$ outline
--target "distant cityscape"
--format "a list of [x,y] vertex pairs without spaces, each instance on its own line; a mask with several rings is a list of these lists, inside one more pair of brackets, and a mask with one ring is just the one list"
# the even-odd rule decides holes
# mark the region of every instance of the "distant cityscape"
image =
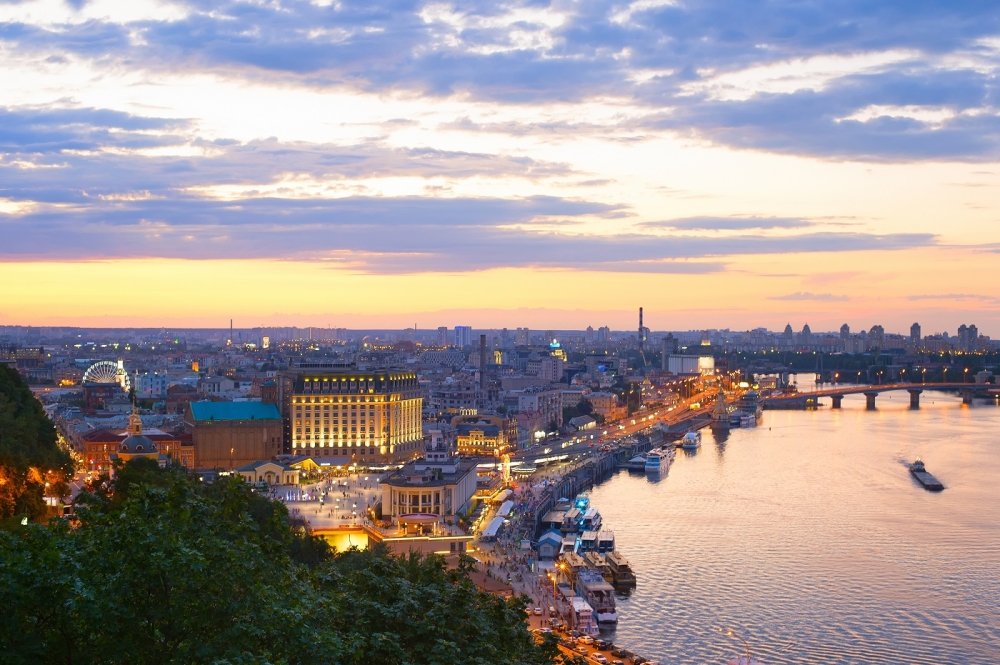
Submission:
[[776,332],[760,328],[752,330],[652,331],[642,325],[641,309],[635,331],[619,331],[605,326],[583,330],[475,329],[466,325],[430,329],[352,330],[341,328],[100,329],[14,326],[0,327],[0,362],[12,365],[37,389],[74,450],[80,451],[87,473],[108,472],[118,445],[131,432],[126,421],[134,407],[156,449],[192,469],[229,469],[282,455],[323,455],[368,465],[398,464],[420,456],[431,431],[462,454],[494,457],[527,448],[541,436],[623,418],[646,405],[668,404],[691,394],[684,382],[694,377],[730,372],[743,378],[767,374],[814,372],[819,380],[869,382],[897,380],[991,380],[1000,346],[970,323],[958,326],[955,333],[924,334],[916,322],[907,333],[886,332],[881,324],[855,333],[846,322],[837,332],[813,332],[808,325]]

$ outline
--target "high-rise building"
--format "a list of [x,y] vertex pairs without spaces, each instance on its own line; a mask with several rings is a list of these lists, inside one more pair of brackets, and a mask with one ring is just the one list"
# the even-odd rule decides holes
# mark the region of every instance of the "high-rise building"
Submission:
[[799,338],[801,346],[806,347],[810,346],[812,343],[812,332],[810,326],[807,324],[805,324],[800,334]]
[[884,327],[877,324],[872,326],[869,332],[869,348],[879,351],[884,350],[885,338]]
[[471,326],[458,325],[454,326],[455,339],[455,343],[458,348],[464,348],[472,345],[472,330]]
[[511,337],[509,332],[507,328],[503,328],[500,332],[499,337],[499,346],[503,349],[507,349],[511,347]]
[[786,325],[782,334],[781,342],[783,347],[788,348],[793,346],[794,340],[794,333],[790,323],[786,324]]
[[672,333],[669,333],[661,339],[661,369],[666,371],[668,368],[668,359],[670,355],[677,353],[678,345],[677,340]]
[[530,331],[528,328],[517,327],[515,334],[515,346],[528,346],[530,343]]
[[445,347],[449,346],[448,333],[448,328],[445,326],[441,326],[437,328],[437,345],[440,346]]
[[911,325],[910,330],[910,335],[909,339],[911,348],[915,349],[919,347],[922,338],[921,331],[921,327],[919,323],[916,322]]
[[288,404],[291,452],[295,454],[350,457],[354,463],[394,463],[411,458],[421,450],[422,430],[421,414],[423,401],[415,372],[384,370],[363,371],[349,369],[300,374],[294,381]]
[[979,344],[979,335],[977,326],[973,324],[963,324],[958,328],[957,345],[957,349],[963,351],[972,351],[977,349]]

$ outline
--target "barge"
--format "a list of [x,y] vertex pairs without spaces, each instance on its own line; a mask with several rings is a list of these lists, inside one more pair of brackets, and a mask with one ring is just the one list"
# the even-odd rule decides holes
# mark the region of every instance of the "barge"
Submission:
[[912,476],[926,489],[930,491],[942,491],[944,488],[943,484],[939,481],[931,473],[927,472],[922,461],[918,459],[909,465],[909,470]]

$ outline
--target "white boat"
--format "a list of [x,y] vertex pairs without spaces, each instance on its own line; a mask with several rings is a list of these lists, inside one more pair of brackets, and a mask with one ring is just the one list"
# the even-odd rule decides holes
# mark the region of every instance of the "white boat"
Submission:
[[580,527],[583,531],[599,531],[602,521],[601,515],[597,509],[589,506],[581,518],[579,523]]
[[595,619],[599,623],[617,623],[618,619],[616,608],[614,587],[605,580],[600,571],[586,568],[578,571],[576,581],[576,589],[577,595],[585,599],[592,608]]
[[647,472],[665,472],[670,466],[674,458],[673,451],[660,448],[649,451],[645,459],[644,468]]
[[701,443],[701,433],[697,431],[688,431],[681,440],[681,447],[686,450],[694,450],[700,447]]

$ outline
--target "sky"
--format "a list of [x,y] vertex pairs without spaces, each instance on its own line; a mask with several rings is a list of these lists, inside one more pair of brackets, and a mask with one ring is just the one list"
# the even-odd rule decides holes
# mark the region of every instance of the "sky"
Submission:
[[916,320],[928,335],[974,322],[984,334],[1000,337],[1000,15],[993,2],[912,0],[688,1],[683,0],[426,2],[410,1],[0,0],[0,324],[185,327],[261,326],[412,327],[635,328],[639,305],[652,330],[792,328],[907,330]]

